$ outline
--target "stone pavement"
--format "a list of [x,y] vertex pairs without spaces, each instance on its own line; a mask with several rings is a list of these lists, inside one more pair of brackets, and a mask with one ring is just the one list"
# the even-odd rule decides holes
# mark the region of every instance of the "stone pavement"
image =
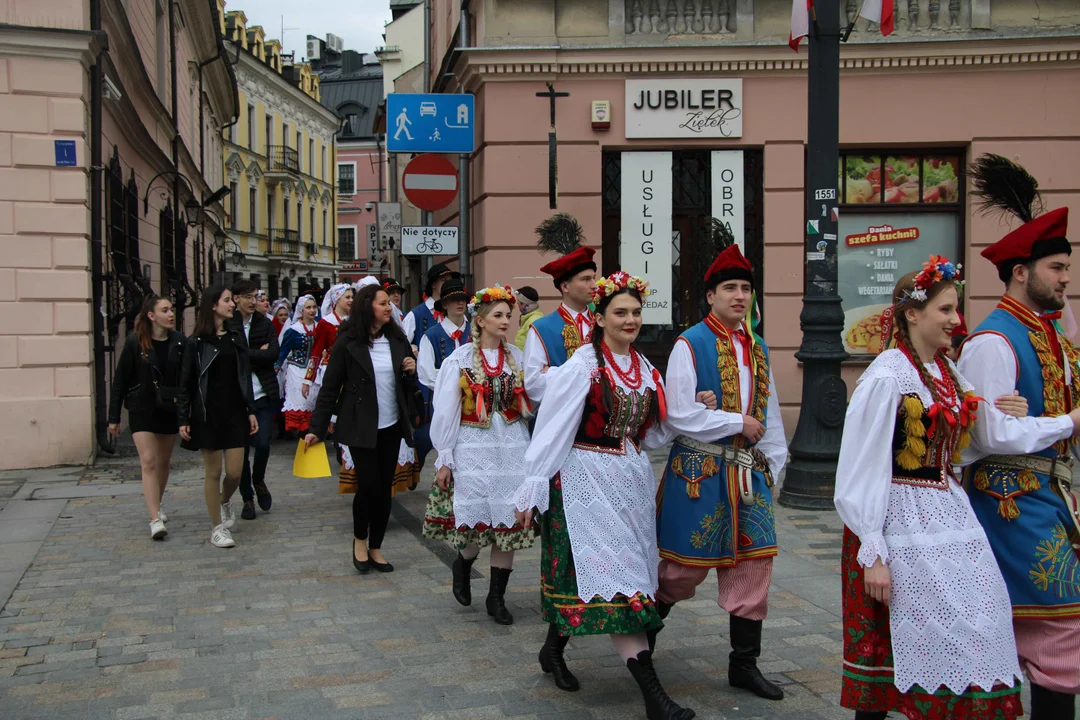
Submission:
[[[338,496],[335,480],[302,480],[291,477],[292,443],[275,443],[268,478],[275,506],[252,522],[237,518],[235,550],[209,546],[199,456],[177,448],[173,476],[165,497],[169,534],[165,542],[150,541],[134,448],[92,467],[0,473],[0,578],[16,576],[0,616],[0,716],[7,718],[213,719],[282,718],[422,718],[426,720],[506,718],[643,718],[640,692],[606,638],[572,639],[566,658],[584,686],[579,693],[561,693],[538,668],[536,654],[546,631],[539,618],[538,547],[519,553],[507,600],[516,622],[511,628],[495,625],[482,609],[488,574],[481,555],[472,608],[458,606],[450,593],[451,549],[419,538],[430,471],[417,491],[398,496],[384,549],[396,572],[359,576],[350,565],[351,496]],[[761,668],[789,694],[776,704],[727,687],[728,622],[708,583],[694,600],[678,604],[660,638],[655,662],[669,693],[701,718],[812,720],[852,717],[839,707],[841,637],[838,562],[841,528],[834,512],[811,513],[777,508],[781,553],[776,563]]]

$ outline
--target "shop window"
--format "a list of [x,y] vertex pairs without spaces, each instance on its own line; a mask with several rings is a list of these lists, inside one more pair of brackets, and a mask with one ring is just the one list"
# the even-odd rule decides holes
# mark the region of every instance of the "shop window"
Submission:
[[919,268],[933,255],[945,256],[954,262],[962,262],[964,168],[961,159],[964,154],[960,150],[951,152],[863,152],[842,154],[839,167],[840,205],[837,238],[822,237],[818,248],[823,252],[834,239],[837,243],[838,285],[845,316],[843,336],[845,350],[852,355],[876,355],[882,348],[880,315],[892,304],[893,289],[903,275]]

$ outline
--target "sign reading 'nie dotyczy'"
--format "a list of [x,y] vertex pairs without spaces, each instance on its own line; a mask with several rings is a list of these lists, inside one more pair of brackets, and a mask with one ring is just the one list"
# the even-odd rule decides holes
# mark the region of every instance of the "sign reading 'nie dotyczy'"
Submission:
[[403,226],[401,230],[402,250],[403,255],[458,255],[458,226]]
[[741,79],[694,79],[686,80],[665,79],[661,80],[625,80],[626,138],[738,138],[742,136],[742,120],[743,104]]

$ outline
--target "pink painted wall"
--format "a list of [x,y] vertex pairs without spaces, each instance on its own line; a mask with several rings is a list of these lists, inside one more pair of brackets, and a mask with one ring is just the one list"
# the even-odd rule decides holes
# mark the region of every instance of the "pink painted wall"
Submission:
[[357,226],[357,258],[362,259],[369,257],[366,226],[377,221],[374,209],[366,210],[365,206],[369,203],[377,203],[381,199],[379,189],[381,176],[380,163],[384,161],[380,157],[378,149],[371,147],[358,147],[354,145],[345,144],[337,146],[337,163],[356,163],[356,195],[350,196],[338,194],[338,226]]
[[[601,153],[606,150],[743,147],[764,149],[764,206],[766,339],[770,345],[786,422],[793,432],[801,395],[801,373],[794,355],[802,338],[799,323],[803,282],[803,195],[806,88],[805,74],[744,75],[744,137],[725,143],[707,140],[631,140],[624,137],[624,78],[560,76],[555,85],[571,95],[558,101],[559,173],[559,208],[575,215],[583,225],[589,244],[599,249],[601,242]],[[1049,207],[1080,204],[1080,140],[1076,139],[1076,118],[1080,116],[1080,69],[1073,65],[1020,64],[975,71],[847,73],[842,77],[840,138],[843,147],[876,146],[921,149],[943,146],[968,148],[968,160],[986,151],[1018,158],[1039,180]],[[543,86],[540,79],[486,82],[476,89],[481,143],[472,163],[473,262],[478,284],[496,282],[531,283],[544,293],[548,310],[554,305],[554,289],[537,271],[544,261],[534,250],[534,226],[551,213],[547,201],[547,101],[534,96]],[[977,253],[1008,230],[980,216],[967,222],[965,267],[968,271],[968,322],[973,328],[993,306],[1003,289],[991,267]],[[611,129],[593,131],[589,123],[592,100],[612,101]],[[853,364],[844,368],[850,390],[864,366]],[[442,222],[456,223],[456,207],[438,216]]]

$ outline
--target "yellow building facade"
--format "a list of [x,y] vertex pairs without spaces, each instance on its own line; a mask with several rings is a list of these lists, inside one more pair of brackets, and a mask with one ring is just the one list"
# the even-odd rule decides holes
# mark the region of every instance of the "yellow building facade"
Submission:
[[261,26],[249,26],[245,12],[234,11],[225,13],[221,29],[238,77],[240,116],[236,123],[224,131],[224,175],[232,194],[226,199],[228,241],[222,251],[226,271],[255,278],[273,297],[294,297],[312,285],[325,287],[336,281],[336,156],[334,140],[340,121],[319,103],[319,79],[306,64],[295,64],[291,56],[282,53],[279,41],[266,38]]

